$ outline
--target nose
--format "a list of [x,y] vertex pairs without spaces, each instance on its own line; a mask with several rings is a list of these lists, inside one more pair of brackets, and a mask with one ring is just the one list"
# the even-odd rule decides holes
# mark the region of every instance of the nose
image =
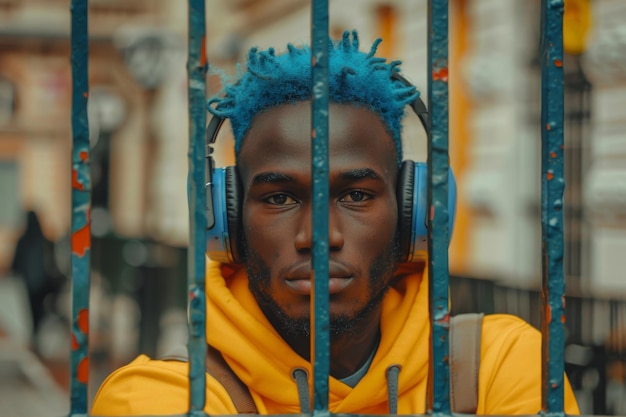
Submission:
[[[318,225],[314,226],[312,224],[312,207],[307,207],[300,221],[300,226],[296,235],[294,244],[297,251],[301,253],[311,252],[313,242],[313,227],[319,227]],[[342,249],[344,245],[344,236],[342,231],[340,219],[335,210],[331,207],[329,211],[329,220],[328,218],[329,228],[328,232],[329,236],[329,251],[337,251]]]

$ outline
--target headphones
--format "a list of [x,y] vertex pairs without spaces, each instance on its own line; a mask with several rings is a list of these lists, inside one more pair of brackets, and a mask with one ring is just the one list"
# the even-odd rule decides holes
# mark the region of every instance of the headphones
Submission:
[[[226,263],[242,263],[242,258],[240,252],[239,237],[241,221],[241,208],[243,197],[237,171],[235,166],[215,168],[212,156],[213,146],[225,118],[214,115],[207,128],[207,182],[205,187],[207,227],[206,238],[206,253],[213,260]],[[398,224],[401,262],[410,262],[425,261],[427,257],[427,204],[428,172],[426,163],[404,160],[399,171],[396,192],[398,207]],[[449,240],[452,234],[455,215],[456,199],[456,183],[451,169],[449,169],[448,186]],[[427,107],[419,97],[408,105],[418,117],[429,138],[430,128]],[[392,77],[411,87],[411,83],[398,73],[394,73]]]

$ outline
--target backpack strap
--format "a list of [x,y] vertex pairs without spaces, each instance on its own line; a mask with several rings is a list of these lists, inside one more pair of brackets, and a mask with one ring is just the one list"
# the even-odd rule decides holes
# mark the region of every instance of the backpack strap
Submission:
[[478,401],[478,379],[480,364],[480,354],[483,313],[468,313],[453,316],[450,321],[449,344],[450,395],[451,411],[456,413],[475,414],[477,409]]
[[206,366],[207,372],[220,382],[229,394],[239,414],[246,413],[258,414],[258,411],[252,398],[248,388],[237,376],[223,358],[220,352],[210,345],[207,348],[207,357]]
[[[258,415],[258,411],[247,386],[241,381],[226,362],[220,352],[208,344],[207,348],[206,365],[206,371],[222,385],[229,395],[236,409],[239,414],[249,413]],[[188,356],[187,349],[182,346],[172,353],[159,359],[164,360],[174,360],[188,362]]]

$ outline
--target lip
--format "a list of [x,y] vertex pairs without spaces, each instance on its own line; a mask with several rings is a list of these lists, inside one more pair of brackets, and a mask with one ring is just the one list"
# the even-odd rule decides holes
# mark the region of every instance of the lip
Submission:
[[[289,269],[285,281],[288,287],[298,294],[305,295],[311,295],[313,283],[311,279],[312,275],[311,267],[309,261]],[[344,290],[353,280],[353,276],[351,272],[341,265],[331,261],[329,265],[329,275],[328,288],[329,294],[335,294]]]

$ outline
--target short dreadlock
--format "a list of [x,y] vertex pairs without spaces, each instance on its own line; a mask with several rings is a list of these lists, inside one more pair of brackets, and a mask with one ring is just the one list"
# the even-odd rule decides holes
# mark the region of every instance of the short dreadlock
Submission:
[[[207,104],[209,111],[213,114],[230,120],[235,140],[235,154],[238,156],[243,140],[255,115],[264,110],[284,104],[307,100],[312,97],[311,86],[311,52],[308,46],[297,47],[288,43],[288,52],[277,56],[273,47],[263,51],[253,48],[248,52],[247,69],[235,83],[227,83],[224,88],[224,96],[211,98]],[[396,146],[398,163],[402,162],[401,126],[405,105],[415,100],[420,94],[416,89],[392,78],[392,74],[399,71],[400,60],[387,63],[386,59],[374,56],[381,39],[377,39],[372,45],[368,54],[360,51],[357,31],[346,31],[338,43],[329,42],[329,98],[331,102],[352,104],[363,106],[377,113],[384,123],[392,136]]]

